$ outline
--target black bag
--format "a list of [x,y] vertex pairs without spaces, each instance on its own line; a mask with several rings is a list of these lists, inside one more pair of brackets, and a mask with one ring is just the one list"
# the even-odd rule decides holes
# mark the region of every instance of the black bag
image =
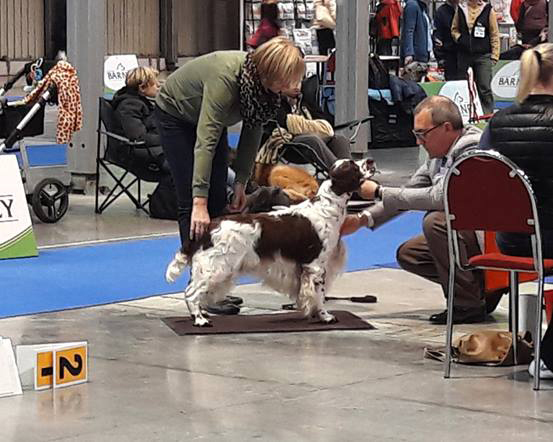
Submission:
[[385,99],[377,100],[369,98],[369,111],[373,118],[371,121],[371,141],[369,145],[370,148],[409,147],[417,145],[416,140],[412,132],[413,126],[413,117],[404,111],[403,107],[399,104],[389,105]]
[[177,220],[178,217],[177,212],[177,200],[175,187],[170,176],[162,178],[152,194],[150,195],[149,204],[150,217],[155,218],[162,219]]
[[390,81],[389,77],[390,75],[383,63],[377,55],[375,53],[369,57],[369,89],[386,89],[390,88]]
[[[34,106],[31,104],[18,106],[5,107],[0,115],[0,138],[7,138],[15,130],[17,126],[30,110]],[[22,130],[21,137],[29,137],[41,135],[44,133],[44,126],[45,106],[41,106],[38,111]]]

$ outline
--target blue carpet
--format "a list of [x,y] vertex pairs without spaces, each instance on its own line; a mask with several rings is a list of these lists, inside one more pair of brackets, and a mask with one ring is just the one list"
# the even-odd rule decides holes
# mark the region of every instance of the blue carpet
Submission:
[[[177,249],[179,242],[177,236],[169,238],[142,240],[77,247],[41,250],[37,258],[0,260],[0,279],[2,283],[2,292],[0,304],[0,318],[111,303],[176,292],[183,289],[188,279],[184,277],[172,286],[164,281],[165,268]],[[422,213],[409,213],[393,220],[375,232],[364,229],[346,238],[348,249],[347,271],[355,271],[395,264],[395,249],[406,239],[420,232]],[[239,282],[246,283],[253,280],[244,278]]]

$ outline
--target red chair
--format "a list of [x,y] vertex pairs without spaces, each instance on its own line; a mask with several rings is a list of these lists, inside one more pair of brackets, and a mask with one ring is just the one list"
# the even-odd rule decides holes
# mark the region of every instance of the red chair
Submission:
[[[448,292],[448,310],[446,343],[445,378],[450,378],[452,346],[454,291],[454,281],[456,269],[476,269],[503,270],[509,272],[510,302],[510,330],[516,337],[518,325],[518,285],[520,272],[535,273],[538,280],[537,322],[534,337],[536,362],[541,358],[542,314],[544,291],[544,274],[553,271],[553,259],[543,259],[540,230],[535,196],[528,178],[514,163],[497,152],[493,151],[473,150],[463,154],[455,161],[445,177],[444,194],[450,265]],[[467,264],[461,260],[458,241],[458,232],[465,230],[482,230],[498,232],[519,232],[531,235],[531,240],[533,253],[533,257],[520,257],[505,255],[499,252],[485,252],[469,259]],[[536,369],[534,375],[534,389],[538,390],[540,385],[539,370],[539,363],[535,363]],[[516,339],[513,339],[514,358],[517,362]]]

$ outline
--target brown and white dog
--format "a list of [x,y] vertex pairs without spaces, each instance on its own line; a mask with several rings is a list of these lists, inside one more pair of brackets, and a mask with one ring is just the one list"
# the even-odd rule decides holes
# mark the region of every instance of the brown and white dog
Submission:
[[355,162],[351,160],[338,160],[330,170],[330,178],[322,183],[315,198],[291,207],[262,214],[246,214],[226,216],[212,221],[206,234],[200,241],[191,242],[187,250],[179,251],[167,268],[166,275],[167,282],[174,282],[187,265],[191,265],[191,280],[183,295],[196,326],[211,326],[201,307],[216,302],[229,293],[237,276],[247,274],[260,278],[264,284],[290,297],[303,311],[306,317],[317,315],[322,322],[330,323],[336,320],[323,306],[325,294],[345,263],[345,247],[340,239],[340,228],[346,216],[347,203],[353,192],[358,190],[362,182],[375,174],[374,162],[368,159]]

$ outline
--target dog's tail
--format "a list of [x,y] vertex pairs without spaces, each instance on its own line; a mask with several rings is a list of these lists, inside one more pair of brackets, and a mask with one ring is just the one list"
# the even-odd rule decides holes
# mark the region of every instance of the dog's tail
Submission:
[[185,268],[189,263],[188,256],[183,253],[179,250],[175,255],[173,259],[169,264],[166,270],[165,278],[168,283],[174,283],[182,273]]

